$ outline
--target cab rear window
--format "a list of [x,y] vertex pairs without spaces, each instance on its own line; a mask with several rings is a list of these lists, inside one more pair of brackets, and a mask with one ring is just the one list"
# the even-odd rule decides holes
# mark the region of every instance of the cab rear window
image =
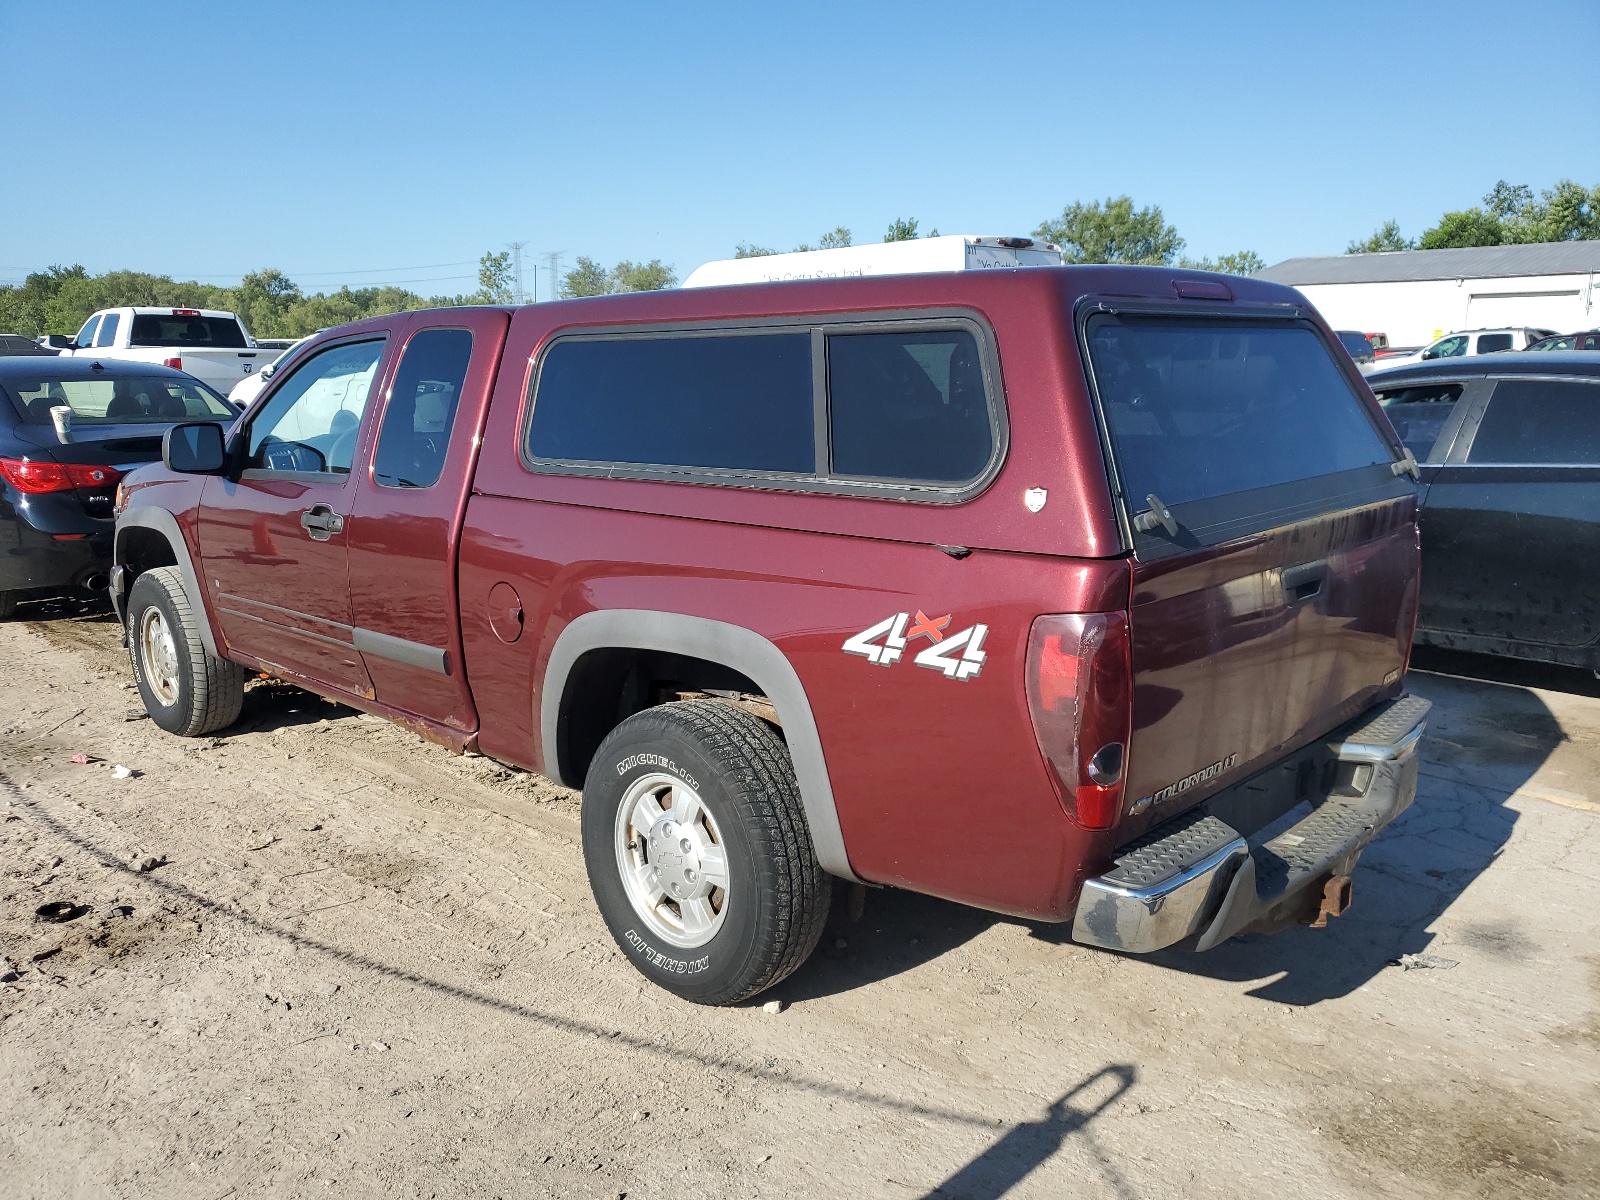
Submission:
[[1317,333],[1309,325],[1151,316],[1108,315],[1093,317],[1088,326],[1089,353],[1111,446],[1129,507],[1142,510],[1151,494],[1171,506],[1393,462],[1395,456]]
[[135,314],[130,333],[130,346],[137,347],[188,346],[233,349],[247,348],[244,332],[238,321],[233,319],[192,315]]
[[619,337],[563,340],[550,349],[540,372],[529,438],[529,453],[538,458],[586,462],[809,474],[815,465],[811,346],[808,332],[730,336]]

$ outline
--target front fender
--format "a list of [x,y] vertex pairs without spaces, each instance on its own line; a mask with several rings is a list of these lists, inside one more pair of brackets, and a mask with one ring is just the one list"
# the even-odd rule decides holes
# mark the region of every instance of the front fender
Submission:
[[175,515],[164,508],[146,504],[127,508],[117,516],[110,590],[113,603],[122,622],[126,626],[125,604],[127,592],[132,582],[127,573],[127,534],[133,528],[148,529],[163,535],[170,548],[192,610],[203,616],[199,631],[206,651],[214,657],[222,657],[215,642],[209,611],[187,541]]

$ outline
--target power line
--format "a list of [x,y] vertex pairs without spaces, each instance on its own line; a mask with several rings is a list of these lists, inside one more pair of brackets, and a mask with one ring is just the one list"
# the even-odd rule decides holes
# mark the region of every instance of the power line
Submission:
[[525,241],[520,241],[507,244],[513,255],[514,288],[513,293],[513,302],[518,305],[524,304],[525,300],[523,291],[522,258],[522,251],[529,244]]
[[[291,278],[360,277],[423,269],[437,269],[454,266],[474,266],[477,260],[459,260],[461,261],[382,268],[310,271],[282,270],[283,274]],[[207,280],[228,280],[241,278],[250,271],[222,273],[203,273],[167,271],[161,273],[181,282],[185,279],[197,282]],[[0,266],[0,271],[17,271],[30,272],[32,268]],[[467,278],[470,276],[460,276],[452,278]]]

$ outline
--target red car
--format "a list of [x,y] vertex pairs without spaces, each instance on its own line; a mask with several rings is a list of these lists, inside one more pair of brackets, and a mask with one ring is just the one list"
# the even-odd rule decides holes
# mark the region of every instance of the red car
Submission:
[[140,696],[163,729],[198,736],[237,719],[246,671],[262,671],[420,732],[583,788],[583,848],[596,902],[621,948],[647,977],[691,1000],[732,1004],[786,977],[814,948],[830,906],[831,879],[903,887],[1030,918],[1069,922],[1078,941],[1131,952],[1193,946],[1342,912],[1360,851],[1415,795],[1417,741],[1428,704],[1402,691],[1418,589],[1414,466],[1327,325],[1292,290],[1265,282],[1158,269],[1085,266],[780,283],[398,314],[321,333],[230,428],[194,422],[171,431],[163,464],[130,474],[120,492],[112,596],[125,619]]

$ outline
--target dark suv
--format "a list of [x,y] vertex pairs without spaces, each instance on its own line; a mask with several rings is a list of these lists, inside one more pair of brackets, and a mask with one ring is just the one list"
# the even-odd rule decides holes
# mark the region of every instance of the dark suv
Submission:
[[1424,702],[1402,691],[1418,586],[1413,466],[1333,334],[1296,292],[1265,282],[1154,268],[1013,269],[696,289],[503,308],[400,313],[325,332],[305,345],[226,434],[206,423],[175,427],[163,462],[126,480],[112,583],[145,707],[162,728],[197,736],[236,719],[246,670],[266,673],[583,789],[583,847],[595,899],[619,946],[647,977],[695,1001],[730,1003],[768,987],[804,961],[824,926],[833,878],[901,887],[1071,926],[1077,940],[1128,952],[1213,945],[1238,933],[1341,913],[1362,847],[1413,798]]

